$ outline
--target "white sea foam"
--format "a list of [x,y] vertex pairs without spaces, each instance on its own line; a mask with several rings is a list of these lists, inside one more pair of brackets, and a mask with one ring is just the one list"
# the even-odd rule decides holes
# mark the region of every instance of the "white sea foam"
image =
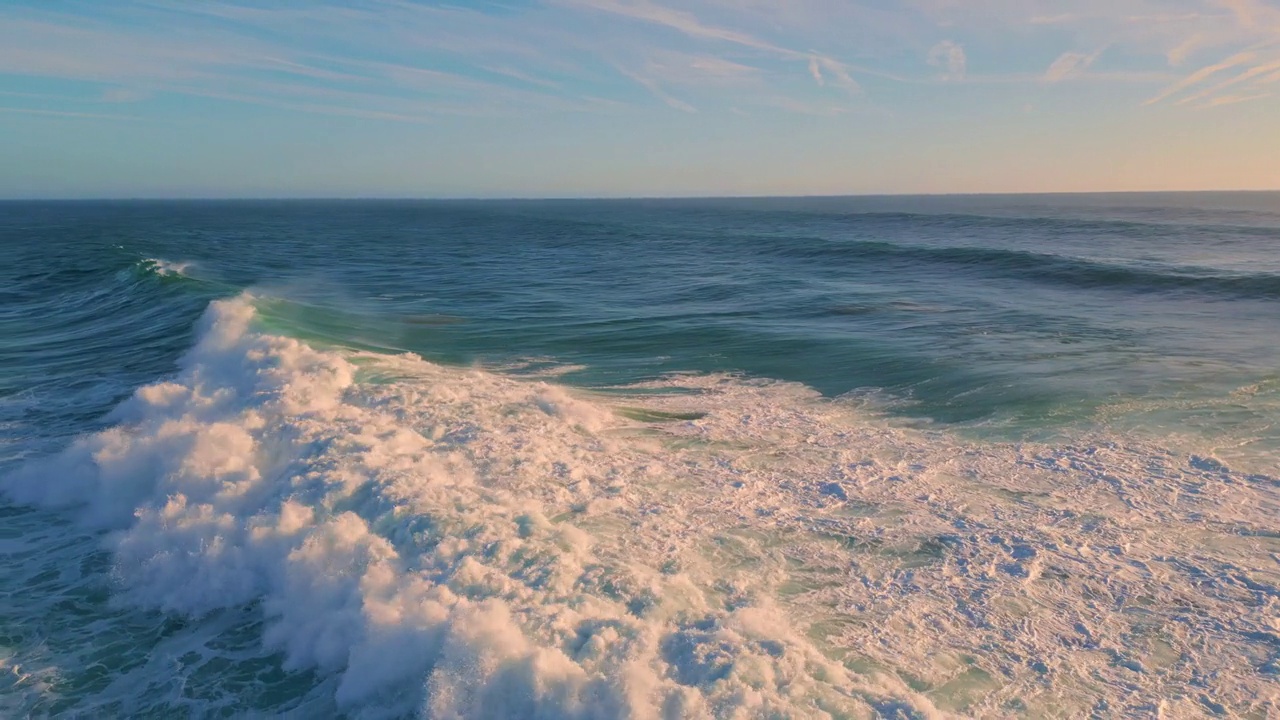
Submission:
[[2,479],[7,493],[20,502],[64,509],[101,536],[114,558],[120,596],[134,605],[211,622],[241,613],[261,614],[264,648],[285,653],[288,668],[316,670],[335,707],[357,716],[496,717],[829,717],[1147,713],[1277,712],[1275,680],[1280,668],[1280,549],[1276,479],[1235,473],[1218,462],[1110,440],[1069,447],[979,445],[887,428],[797,385],[686,375],[653,383],[631,398],[600,398],[527,378],[434,365],[418,359],[329,351],[254,330],[253,299],[247,296],[211,305],[199,338],[173,379],[142,388],[115,412],[113,427]]
[[190,268],[194,267],[194,263],[187,261],[171,261],[163,259],[153,258],[147,258],[142,261],[143,265],[154,269],[157,274],[168,276],[186,276]]

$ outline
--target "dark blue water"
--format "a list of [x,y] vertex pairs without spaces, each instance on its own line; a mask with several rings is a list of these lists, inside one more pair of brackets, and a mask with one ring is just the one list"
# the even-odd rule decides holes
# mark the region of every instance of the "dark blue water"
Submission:
[[[338,496],[308,496],[296,479],[357,431],[383,423],[315,406],[318,354],[358,369],[336,398],[365,412],[395,404],[402,422],[439,451],[444,437],[495,438],[469,472],[485,478],[499,466],[549,462],[577,481],[582,448],[557,445],[535,458],[511,455],[551,430],[497,423],[520,405],[501,382],[587,395],[591,411],[544,398],[533,404],[595,436],[616,419],[734,417],[739,434],[704,438],[721,456],[680,461],[693,468],[789,454],[772,445],[799,426],[775,417],[777,432],[747,431],[764,414],[743,393],[779,392],[768,412],[856,411],[859,431],[904,433],[894,453],[907,457],[917,432],[936,433],[1020,468],[1018,442],[1080,448],[1143,445],[1117,469],[1089,469],[1069,451],[1062,462],[1082,479],[1120,475],[1138,488],[1171,482],[1169,473],[1137,470],[1157,457],[1182,457],[1192,472],[1274,474],[1280,442],[1280,194],[1238,194],[500,202],[345,201],[0,203],[0,473],[8,473],[11,558],[0,581],[13,610],[0,618],[0,661],[14,667],[13,713],[270,712],[309,707],[317,711],[492,715],[496,706],[449,705],[452,689],[387,690],[346,696],[337,688],[359,663],[270,639],[282,611],[257,606],[283,594],[273,579],[293,562],[250,547],[250,526],[291,498],[336,515]],[[201,488],[234,476],[271,500],[223,508],[227,490],[210,496],[240,532],[205,528],[192,552],[202,557],[213,540],[241,549],[250,580],[213,582],[211,593],[237,587],[224,604],[176,599],[148,561],[172,551],[137,539],[165,537],[177,521],[146,520],[197,475]],[[874,662],[917,690],[857,696],[883,714],[887,697],[924,713],[913,692],[944,709],[981,714],[1024,711],[991,700],[1010,679],[969,647],[980,672],[955,687]],[[173,617],[205,618],[209,629],[182,636],[204,654],[178,688],[129,663],[96,665],[72,647],[112,636],[125,654],[153,652]],[[697,662],[666,657],[654,676],[706,697],[677,714],[728,716],[734,704]],[[443,386],[467,387],[469,416],[432,420],[440,436],[422,429],[406,397],[377,395],[412,378],[426,398]],[[834,459],[769,471],[769,488],[803,477],[826,488]],[[745,404],[718,410],[667,406],[717,383]],[[30,561],[57,539],[50,527],[76,528],[84,537],[53,556],[79,570]],[[136,390],[168,379],[188,388],[181,401],[146,395],[108,416]],[[540,648],[559,643],[509,597],[516,625]],[[807,715],[833,701],[816,692],[765,702]],[[221,658],[228,680],[209,668],[208,642],[253,648]],[[427,557],[427,549],[406,549],[367,511],[357,513],[396,545],[397,558]],[[1173,670],[1134,686],[1159,695],[1179,686]],[[252,437],[206,448],[197,443],[231,425]],[[334,434],[299,445],[322,414]],[[432,370],[383,367],[409,352]],[[587,523],[589,536],[618,538],[618,527]],[[1043,710],[1049,702],[1024,688],[1010,693]],[[1235,686],[1219,691],[1243,709],[1249,693]],[[115,501],[124,511],[83,512],[75,507]],[[505,711],[569,707],[535,699]],[[833,429],[830,453],[857,452]],[[1213,514],[1202,507],[1177,516],[1192,525]],[[212,461],[242,453],[256,469]],[[615,670],[578,660],[588,673],[612,678]],[[978,463],[957,476],[1004,472]],[[851,487],[819,496],[853,502]],[[349,650],[365,642],[343,635],[332,642]],[[389,468],[366,459],[366,480]],[[270,404],[298,392],[298,408]],[[503,492],[540,495],[517,482]],[[604,398],[632,397],[621,411]],[[223,332],[236,355],[213,342]]]
[[[829,396],[874,387],[911,403],[910,412],[948,422],[1010,417],[1035,422],[1065,411],[1073,417],[1119,397],[1223,393],[1276,376],[1277,301],[1280,297],[1280,204],[1275,195],[1241,195],[495,203],[354,202],[49,204],[5,206],[4,244],[12,250],[13,335],[49,313],[48,303],[107,336],[156,348],[188,329],[209,298],[253,287],[300,305],[283,311],[315,334],[418,353],[452,363],[503,363],[531,355],[587,366],[581,382],[626,381],[674,370],[731,371],[804,382]],[[125,287],[118,278],[145,257],[192,264],[187,275],[202,282]],[[141,358],[120,357],[117,364],[159,374],[171,360],[161,353],[147,366]],[[73,320],[65,341],[78,341]]]

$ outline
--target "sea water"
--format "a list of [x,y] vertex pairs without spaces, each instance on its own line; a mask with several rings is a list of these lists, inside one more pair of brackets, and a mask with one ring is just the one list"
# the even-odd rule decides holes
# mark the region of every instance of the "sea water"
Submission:
[[7,717],[700,718],[1187,717],[1275,717],[1280,705],[1280,194],[487,202],[383,201],[0,203],[0,715]]

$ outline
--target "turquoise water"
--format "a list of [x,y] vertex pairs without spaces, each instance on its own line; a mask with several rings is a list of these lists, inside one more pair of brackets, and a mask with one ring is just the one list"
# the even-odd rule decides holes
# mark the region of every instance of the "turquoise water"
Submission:
[[21,716],[676,717],[882,717],[1274,714],[1280,625],[1280,478],[1280,194],[507,202],[168,202],[0,203],[0,470],[1,714]]

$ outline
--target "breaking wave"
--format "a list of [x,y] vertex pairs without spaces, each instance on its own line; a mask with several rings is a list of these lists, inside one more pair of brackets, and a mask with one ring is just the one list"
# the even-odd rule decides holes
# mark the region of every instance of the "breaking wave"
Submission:
[[147,258],[139,262],[139,266],[146,271],[160,276],[177,277],[187,276],[189,270],[194,266],[194,262],[171,261],[155,258]]
[[[135,665],[143,686],[281,655],[284,672],[314,674],[274,707],[336,710],[357,717],[593,718],[940,717],[962,714],[1277,712],[1268,690],[1280,669],[1278,535],[1266,529],[1280,507],[1277,478],[1236,472],[1215,460],[1114,437],[1069,446],[972,444],[947,435],[897,430],[798,384],[688,374],[592,394],[534,379],[433,364],[418,358],[320,347],[258,329],[252,295],[212,303],[174,377],[142,387],[113,413],[110,427],[0,479],[13,500],[65,513],[107,553],[122,602],[212,629],[176,663]],[[7,710],[30,713],[57,686],[34,677]],[[93,700],[128,714],[136,686],[118,682]],[[230,692],[198,710],[249,712]],[[226,636],[248,627],[255,637],[229,651]]]

